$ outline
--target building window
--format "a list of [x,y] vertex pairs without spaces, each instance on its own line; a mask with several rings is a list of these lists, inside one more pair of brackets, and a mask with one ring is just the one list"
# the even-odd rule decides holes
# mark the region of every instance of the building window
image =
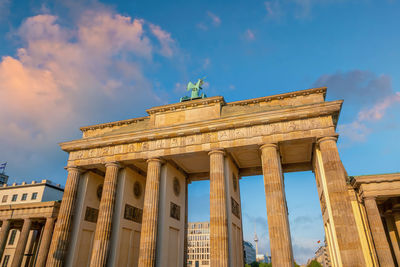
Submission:
[[23,194],[22,195],[21,201],[25,201],[27,199],[27,195],[29,194],[25,193]]
[[33,192],[35,193],[32,193],[32,195],[31,199],[33,200],[37,199],[38,192],[37,194],[37,192]]
[[12,196],[12,202],[15,202],[17,200],[17,196],[19,195],[15,194]]
[[2,267],[7,267],[8,265],[9,260],[10,256],[11,255],[5,255],[3,260]]
[[8,245],[13,245],[14,243],[17,231],[18,230],[13,229],[11,232],[9,240]]
[[2,200],[3,204],[5,202],[7,202],[8,196],[9,195],[3,195]]

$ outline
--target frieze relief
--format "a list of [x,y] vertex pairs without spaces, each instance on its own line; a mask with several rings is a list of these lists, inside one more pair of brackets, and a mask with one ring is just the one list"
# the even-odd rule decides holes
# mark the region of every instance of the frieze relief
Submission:
[[124,144],[99,148],[95,148],[78,151],[74,151],[70,152],[70,160],[76,160],[99,157],[138,152],[143,152],[169,148],[173,148],[211,143],[215,142],[262,136],[298,131],[322,128],[332,126],[329,119],[321,118],[313,118],[305,120],[290,121],[243,127],[204,133],[198,133],[185,136],[172,137],[167,137],[163,139],[145,141],[128,144]]

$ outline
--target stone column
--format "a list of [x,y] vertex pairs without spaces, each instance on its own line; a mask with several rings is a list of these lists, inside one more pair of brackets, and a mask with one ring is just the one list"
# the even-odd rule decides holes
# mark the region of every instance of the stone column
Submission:
[[327,190],[326,195],[329,199],[330,207],[332,211],[332,218],[334,225],[336,237],[339,248],[342,264],[344,266],[366,266],[365,262],[357,227],[353,212],[346,182],[347,178],[345,175],[344,168],[339,156],[336,143],[338,137],[324,137],[318,140],[319,149],[321,154],[322,164],[324,176],[320,178],[325,180]]
[[98,218],[96,226],[91,259],[90,266],[95,267],[106,266],[107,262],[107,259],[110,248],[109,249],[112,227],[112,220],[114,209],[118,177],[118,173],[120,166],[118,163],[106,163],[106,171],[100,205]]
[[11,267],[20,267],[24,256],[25,249],[29,235],[30,230],[32,222],[31,219],[27,218],[26,220],[25,218],[23,225],[18,241],[14,254],[14,256],[12,262]]
[[375,198],[373,197],[365,197],[364,202],[370,229],[372,234],[374,244],[380,266],[394,266],[394,263],[388,241],[386,237],[385,231]]
[[261,154],[266,200],[268,225],[270,241],[272,264],[275,266],[285,266],[290,267],[294,266],[294,262],[291,241],[287,207],[285,194],[283,177],[278,147],[276,144],[266,144],[261,147]]
[[394,221],[396,228],[398,236],[400,237],[400,211],[396,209],[394,210],[393,211],[393,215]]
[[189,179],[187,176],[185,179],[185,219],[184,238],[184,257],[183,266],[186,267],[187,267],[188,255],[188,241],[187,237],[188,233],[188,189]]
[[49,217],[47,217],[45,225],[42,234],[40,245],[36,262],[36,267],[45,267],[51,241],[54,226],[55,218]]
[[148,160],[147,174],[145,191],[144,202],[144,206],[140,242],[139,263],[138,267],[151,267],[155,266],[156,260],[156,250],[157,234],[157,230],[159,199],[159,188],[161,173],[162,160],[157,158],[153,158]]
[[66,255],[70,238],[72,219],[74,213],[75,205],[77,194],[80,174],[81,170],[75,167],[68,167],[68,175],[60,208],[51,243],[48,256],[46,267],[60,267],[64,265]]
[[229,263],[228,233],[227,214],[226,189],[224,173],[224,158],[225,152],[221,150],[213,150],[209,152],[210,160],[210,253],[211,267],[227,267]]
[[11,221],[7,219],[8,220],[3,220],[0,232],[0,259],[2,259],[2,257],[6,244],[10,228],[11,222]]
[[396,227],[394,221],[393,215],[391,211],[387,211],[386,213],[385,211],[385,220],[386,222],[389,235],[395,255],[398,266],[400,263],[400,256],[399,241],[398,236],[396,232]]

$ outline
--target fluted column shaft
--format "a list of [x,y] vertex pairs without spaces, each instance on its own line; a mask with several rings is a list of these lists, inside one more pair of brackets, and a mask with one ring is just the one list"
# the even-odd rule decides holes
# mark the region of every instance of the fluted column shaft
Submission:
[[229,263],[228,246],[228,230],[226,205],[226,189],[224,173],[224,158],[225,152],[221,150],[214,150],[209,152],[210,160],[210,257],[211,267],[227,267]]
[[55,218],[49,217],[47,217],[45,225],[43,231],[39,249],[35,267],[43,267],[46,265],[46,261],[48,254],[52,236],[54,227]]
[[364,198],[364,203],[366,210],[368,220],[373,239],[374,244],[380,266],[394,266],[394,262],[389,245],[385,232],[381,217],[379,211],[375,198],[371,197]]
[[14,256],[12,262],[11,267],[20,267],[22,262],[27,242],[32,222],[31,219],[25,219],[23,225],[18,241],[14,254]]
[[326,180],[327,194],[330,203],[337,241],[343,266],[366,266],[359,236],[354,233],[358,232],[356,223],[353,212],[346,182],[347,177],[346,177],[343,165],[340,159],[336,143],[337,137],[325,137],[318,140],[319,149],[321,153],[324,174],[326,174],[321,178]]
[[[397,229],[397,233],[399,236],[400,238],[400,211],[398,210],[394,210],[393,215],[393,217],[396,229]],[[399,245],[400,247],[400,244]]]
[[0,232],[0,258],[1,260],[4,251],[8,236],[10,228],[11,223],[10,220],[6,219],[8,220],[3,220]]
[[94,237],[92,253],[90,265],[92,267],[101,267],[106,266],[107,262],[107,258],[109,253],[110,247],[110,242],[112,227],[112,220],[114,209],[117,185],[118,176],[118,172],[120,167],[118,163],[106,163],[106,171],[103,188],[100,204],[99,213]]
[[392,245],[394,253],[395,253],[396,260],[398,265],[400,264],[400,251],[399,244],[398,235],[396,232],[396,228],[392,212],[386,212],[385,215],[385,219],[387,226],[387,228]]
[[156,260],[157,227],[158,220],[159,194],[159,188],[161,173],[162,160],[155,158],[148,160],[148,164],[145,193],[144,200],[144,206],[140,242],[139,263],[138,267],[151,267],[155,266]]
[[46,267],[60,267],[64,265],[66,255],[70,238],[72,220],[74,213],[75,205],[78,188],[80,172],[80,168],[70,167],[68,170],[68,175],[60,208],[56,224],[54,229],[53,236],[50,247],[47,262]]
[[262,154],[262,167],[263,171],[266,201],[268,225],[271,251],[271,257],[273,266],[292,267],[294,263],[291,241],[290,231],[285,193],[284,188],[284,184],[280,158],[277,145],[273,144],[266,144],[260,147]]

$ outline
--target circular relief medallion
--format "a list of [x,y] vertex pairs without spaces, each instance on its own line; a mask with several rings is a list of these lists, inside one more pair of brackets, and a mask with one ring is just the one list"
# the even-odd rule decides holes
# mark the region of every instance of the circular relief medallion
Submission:
[[237,190],[237,179],[236,175],[233,174],[232,176],[233,178],[233,186],[235,193]]
[[173,181],[173,186],[174,194],[177,196],[179,196],[180,192],[180,185],[179,180],[175,177]]
[[133,190],[134,195],[136,198],[140,198],[142,194],[142,188],[141,184],[137,181],[134,183]]
[[98,200],[100,201],[101,199],[102,194],[103,186],[101,183],[97,188],[97,192],[96,192]]

